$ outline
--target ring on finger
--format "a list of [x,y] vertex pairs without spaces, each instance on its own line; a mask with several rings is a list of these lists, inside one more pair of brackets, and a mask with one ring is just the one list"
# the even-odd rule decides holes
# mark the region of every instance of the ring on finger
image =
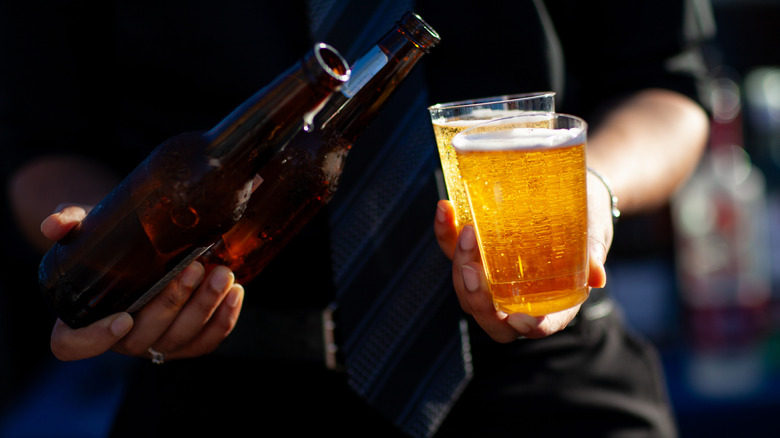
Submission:
[[154,349],[155,348],[149,347],[147,351],[148,351],[151,356],[151,360],[153,364],[160,365],[164,364],[165,360],[165,354]]

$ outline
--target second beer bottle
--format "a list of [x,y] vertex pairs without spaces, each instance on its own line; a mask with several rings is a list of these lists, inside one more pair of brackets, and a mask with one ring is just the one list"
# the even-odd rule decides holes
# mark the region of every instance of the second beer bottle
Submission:
[[217,265],[225,265],[232,269],[238,282],[245,284],[256,276],[315,215],[334,196],[348,152],[355,140],[378,114],[397,87],[421,58],[425,54],[440,41],[439,35],[417,14],[408,11],[401,20],[352,66],[351,78],[320,112],[307,132],[300,132],[287,146],[258,172],[254,190],[243,218],[200,258],[208,268]]
[[339,53],[326,44],[318,43],[297,63],[264,88],[251,97],[213,128],[205,133],[186,133],[173,137],[159,146],[86,216],[82,222],[45,254],[39,268],[39,282],[45,298],[59,318],[72,327],[81,327],[115,312],[137,310],[159,292],[168,282],[236,223],[245,210],[257,171],[304,125],[308,126],[318,110],[349,77],[349,67]]

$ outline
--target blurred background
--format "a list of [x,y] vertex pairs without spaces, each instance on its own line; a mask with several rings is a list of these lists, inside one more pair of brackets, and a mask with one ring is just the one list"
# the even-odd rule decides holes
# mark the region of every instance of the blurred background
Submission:
[[663,212],[621,221],[610,257],[610,282],[624,308],[629,324],[659,347],[667,376],[671,399],[678,416],[682,437],[778,436],[775,415],[780,414],[780,45],[780,0],[712,0],[717,30],[716,43],[705,52],[713,73],[704,91],[713,120],[709,148],[696,173]]
[[[621,219],[609,262],[609,285],[622,305],[629,325],[658,346],[668,381],[671,400],[678,417],[682,437],[776,436],[774,415],[780,414],[780,44],[780,0],[712,0],[718,35],[715,43],[705,54],[715,73],[706,86],[707,103],[712,115],[712,137],[706,156],[697,172],[666,209],[647,216]],[[45,349],[37,348],[33,353],[47,356],[38,370],[11,370],[20,379],[0,382],[0,392],[5,393],[0,411],[0,438],[105,437],[122,394],[129,360],[114,354],[76,363],[57,363]],[[32,345],[47,345],[48,333],[39,333]],[[9,351],[3,346],[10,340],[0,338],[0,351]],[[0,369],[9,367],[0,356]],[[25,328],[2,327],[3,331]]]

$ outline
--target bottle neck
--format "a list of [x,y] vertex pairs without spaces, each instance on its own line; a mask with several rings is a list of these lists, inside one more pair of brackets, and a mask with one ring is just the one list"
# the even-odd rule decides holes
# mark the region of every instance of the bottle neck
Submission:
[[351,78],[333,98],[318,118],[322,129],[338,130],[345,139],[352,141],[383,107],[402,80],[406,77],[422,56],[440,41],[438,34],[417,15],[410,12],[405,15],[392,30],[383,36],[374,47],[352,65]]
[[277,149],[285,144],[306,122],[311,120],[340,86],[349,79],[349,69],[342,57],[332,47],[319,43],[304,56],[301,61],[279,76],[271,83],[249,98],[204,135],[209,143],[207,152],[212,159],[219,160],[221,165],[243,165],[271,155]]
[[441,39],[438,33],[426,22],[418,15],[412,12],[407,12],[398,23],[395,30],[405,35],[406,38],[426,53],[429,53],[431,48],[438,44]]

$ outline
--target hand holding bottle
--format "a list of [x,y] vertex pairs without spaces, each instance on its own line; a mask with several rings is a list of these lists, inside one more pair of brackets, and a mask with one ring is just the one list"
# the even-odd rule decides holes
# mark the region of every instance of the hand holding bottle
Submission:
[[[215,268],[205,277],[203,266],[195,261],[185,269],[143,308],[132,316],[123,312],[113,314],[82,328],[72,329],[60,320],[55,324],[51,338],[51,349],[59,360],[78,360],[96,356],[110,350],[133,356],[151,357],[150,348],[167,359],[199,356],[213,351],[229,334],[237,322],[243,300],[244,291],[242,286],[234,282],[232,271],[224,267]],[[41,225],[41,230],[48,239],[57,240],[63,237],[82,220],[86,213],[83,207],[71,206],[46,218]]]
[[39,283],[45,299],[57,316],[73,328],[82,327],[116,312],[134,313],[144,307],[176,276],[210,246],[242,216],[251,192],[256,171],[294,136],[349,77],[349,67],[337,51],[324,43],[317,43],[299,61],[245,101],[207,132],[188,132],[170,138],[156,148],[80,221],[69,229],[44,256],[39,267]]

